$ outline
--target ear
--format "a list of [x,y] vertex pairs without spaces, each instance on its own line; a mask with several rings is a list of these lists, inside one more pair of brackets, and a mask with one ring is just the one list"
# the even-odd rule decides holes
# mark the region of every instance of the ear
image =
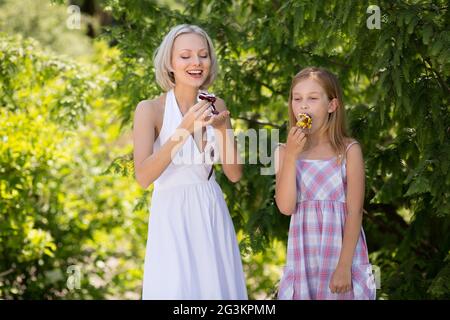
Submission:
[[334,98],[329,102],[328,109],[328,113],[332,113],[337,109],[338,105],[338,100],[335,98]]
[[174,78],[174,71],[171,65],[167,70],[169,76],[173,78]]
[[172,58],[169,63],[169,65],[167,69],[169,70],[166,70],[170,73],[173,73],[174,71],[174,69],[172,65]]

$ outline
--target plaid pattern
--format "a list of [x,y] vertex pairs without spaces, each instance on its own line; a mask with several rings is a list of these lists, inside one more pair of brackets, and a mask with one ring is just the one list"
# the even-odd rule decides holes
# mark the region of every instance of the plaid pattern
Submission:
[[297,211],[291,217],[287,253],[287,264],[284,270],[279,289],[278,299],[318,299],[322,300],[361,299],[375,299],[376,291],[372,273],[372,267],[368,259],[368,254],[365,236],[362,227],[355,251],[352,264],[352,290],[344,294],[332,294],[329,288],[331,278],[339,259],[343,238],[346,213],[347,213],[345,192],[346,186],[346,169],[345,158],[340,165],[335,158],[326,160],[298,160],[297,165],[297,184],[298,196]]

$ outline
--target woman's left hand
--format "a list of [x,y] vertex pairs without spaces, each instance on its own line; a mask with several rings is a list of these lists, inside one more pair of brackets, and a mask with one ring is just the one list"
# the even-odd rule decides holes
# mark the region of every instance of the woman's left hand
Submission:
[[329,287],[332,293],[340,294],[341,293],[345,293],[351,290],[352,289],[351,276],[351,268],[345,267],[337,266],[331,278],[330,282]]
[[208,124],[212,125],[213,127],[218,129],[222,128],[226,128],[227,120],[229,118],[230,114],[231,113],[227,110],[222,111],[216,115],[212,114],[210,119],[208,120]]

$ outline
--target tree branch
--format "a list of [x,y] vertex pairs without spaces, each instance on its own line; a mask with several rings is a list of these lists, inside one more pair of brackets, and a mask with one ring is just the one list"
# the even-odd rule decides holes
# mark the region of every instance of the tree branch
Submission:
[[10,269],[0,273],[0,277],[3,277],[13,272],[14,270],[15,269],[11,268]]
[[286,94],[282,92],[278,90],[277,90],[270,85],[267,84],[257,79],[253,79],[253,81],[260,85],[264,86],[274,93],[279,95],[283,95]]

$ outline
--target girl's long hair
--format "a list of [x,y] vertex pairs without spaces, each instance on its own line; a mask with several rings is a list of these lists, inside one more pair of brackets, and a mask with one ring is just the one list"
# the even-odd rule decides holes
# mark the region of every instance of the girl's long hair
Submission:
[[322,68],[314,67],[307,67],[296,74],[292,81],[289,96],[288,106],[289,110],[289,129],[296,125],[296,118],[293,111],[292,104],[292,92],[294,87],[303,80],[310,79],[316,80],[324,90],[327,95],[329,100],[337,99],[337,109],[332,113],[330,113],[326,127],[331,144],[338,157],[339,162],[345,158],[346,144],[345,138],[349,138],[346,130],[345,115],[345,111],[342,96],[342,91],[336,76],[330,72]]

